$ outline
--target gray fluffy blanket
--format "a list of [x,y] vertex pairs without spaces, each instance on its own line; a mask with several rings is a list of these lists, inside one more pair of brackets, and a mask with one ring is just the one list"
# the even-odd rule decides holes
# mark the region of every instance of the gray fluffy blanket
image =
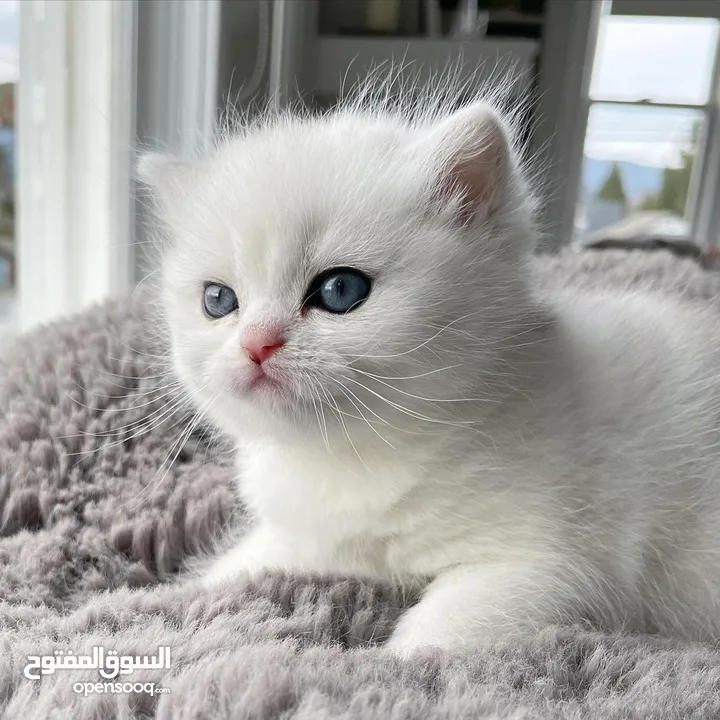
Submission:
[[[200,429],[179,450],[171,468],[165,462],[182,428],[176,416],[157,414],[174,396],[153,371],[157,346],[148,339],[146,309],[152,298],[140,292],[130,302],[112,303],[31,334],[0,353],[0,715],[4,718],[245,718],[455,720],[470,718],[720,718],[720,652],[712,647],[682,645],[655,638],[597,634],[581,628],[550,628],[529,641],[510,641],[487,650],[454,655],[429,652],[405,662],[391,656],[377,643],[389,634],[402,608],[415,600],[393,588],[367,585],[352,579],[270,575],[256,582],[239,581],[232,587],[207,592],[181,574],[185,562],[202,554],[220,534],[241,528],[243,516],[232,491],[232,458],[223,440]],[[536,259],[535,272],[540,288],[564,285],[649,286],[706,303],[720,298],[720,277],[669,255],[609,251]],[[90,655],[95,645],[124,655],[155,654],[160,646],[171,647],[170,669],[137,669],[123,681],[153,683],[170,692],[78,693],[76,683],[101,681],[97,669],[58,670],[34,681],[22,675],[29,655],[51,655],[55,649]]]

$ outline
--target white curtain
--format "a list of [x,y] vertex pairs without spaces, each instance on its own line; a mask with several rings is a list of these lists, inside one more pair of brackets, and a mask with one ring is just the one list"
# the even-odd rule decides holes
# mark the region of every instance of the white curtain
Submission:
[[17,107],[18,163],[18,288],[21,329],[27,329],[62,314],[78,311],[97,301],[130,291],[136,281],[134,163],[138,139],[144,144],[157,143],[182,153],[189,133],[195,139],[210,132],[215,107],[220,0],[184,0],[180,2],[139,2],[135,0],[35,0],[21,3],[20,72]]

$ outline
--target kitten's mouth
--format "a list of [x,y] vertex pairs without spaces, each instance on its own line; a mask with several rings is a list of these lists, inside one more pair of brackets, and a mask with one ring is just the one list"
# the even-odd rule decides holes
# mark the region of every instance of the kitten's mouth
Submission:
[[278,390],[282,390],[282,386],[280,382],[266,373],[261,366],[258,365],[254,367],[253,374],[247,385],[248,390],[253,390],[263,388]]
[[256,364],[247,364],[238,368],[230,374],[230,387],[234,393],[247,399],[259,399],[263,396],[272,396],[287,395],[289,390],[287,383],[283,377],[278,375],[275,368],[269,368]]

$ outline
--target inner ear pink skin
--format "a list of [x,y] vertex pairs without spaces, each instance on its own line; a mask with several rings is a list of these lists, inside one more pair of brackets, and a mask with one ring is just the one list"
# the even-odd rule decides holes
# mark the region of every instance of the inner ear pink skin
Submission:
[[282,347],[285,343],[285,337],[282,328],[276,325],[250,324],[244,329],[241,338],[241,347],[247,355],[255,364],[260,365],[276,351]]

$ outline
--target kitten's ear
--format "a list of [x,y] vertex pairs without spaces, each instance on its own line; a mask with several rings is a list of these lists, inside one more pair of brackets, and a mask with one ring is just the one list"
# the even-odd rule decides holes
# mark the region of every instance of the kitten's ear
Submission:
[[477,103],[461,109],[437,124],[430,132],[430,145],[432,149],[433,188],[439,201],[462,194],[463,203],[459,210],[463,222],[468,222],[478,215],[487,216],[497,209],[507,184],[508,174],[510,170],[510,144],[503,120],[492,108],[482,103]]
[[173,210],[177,203],[184,203],[187,198],[192,193],[197,181],[197,169],[193,163],[182,160],[172,155],[163,153],[147,153],[140,157],[136,166],[136,172],[138,180],[152,191],[161,211]]

